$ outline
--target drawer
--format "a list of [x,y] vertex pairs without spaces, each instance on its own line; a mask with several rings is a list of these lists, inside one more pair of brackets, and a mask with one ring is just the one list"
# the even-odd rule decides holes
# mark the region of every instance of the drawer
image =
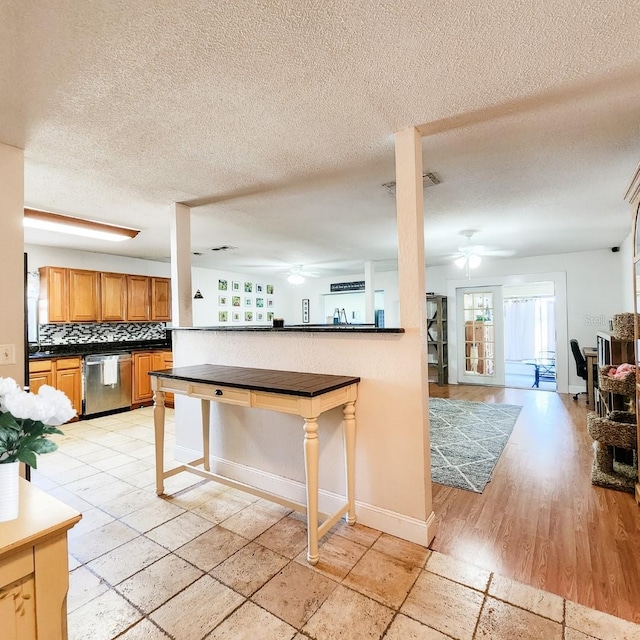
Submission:
[[78,357],[72,357],[70,358],[60,358],[56,360],[56,366],[57,370],[79,369],[81,365],[81,359]]
[[30,360],[29,363],[29,373],[41,373],[50,372],[52,369],[52,360]]
[[200,397],[223,403],[233,404],[243,406],[251,406],[251,394],[250,390],[233,388],[221,386],[213,388],[210,386],[202,386],[194,383],[191,387],[191,396]]

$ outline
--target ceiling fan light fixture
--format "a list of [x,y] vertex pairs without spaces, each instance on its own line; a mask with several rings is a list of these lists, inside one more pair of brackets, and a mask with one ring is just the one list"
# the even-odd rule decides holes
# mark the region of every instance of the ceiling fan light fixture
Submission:
[[462,269],[465,267],[466,263],[466,257],[462,256],[456,259],[455,259],[454,263],[458,268]]
[[480,256],[476,254],[471,254],[468,258],[470,268],[473,269],[477,268],[481,263],[481,261],[482,261]]
[[287,280],[290,284],[297,285],[301,284],[305,282],[305,279],[301,274],[297,273],[291,273],[287,278]]

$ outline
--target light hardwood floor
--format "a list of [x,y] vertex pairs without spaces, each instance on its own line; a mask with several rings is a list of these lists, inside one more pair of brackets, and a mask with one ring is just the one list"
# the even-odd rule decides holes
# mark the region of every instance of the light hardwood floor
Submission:
[[640,510],[631,494],[594,487],[589,480],[592,455],[591,440],[586,431],[587,410],[583,396],[575,403],[570,395],[543,391],[454,385],[442,387],[431,385],[430,396],[523,405],[518,421],[483,495],[434,484],[434,508],[438,521],[438,529],[431,547],[435,550],[608,613],[636,622],[640,622]]

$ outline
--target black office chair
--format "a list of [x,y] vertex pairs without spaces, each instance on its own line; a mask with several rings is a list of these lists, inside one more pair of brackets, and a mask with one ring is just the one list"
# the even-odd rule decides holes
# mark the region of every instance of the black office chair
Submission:
[[[576,363],[576,372],[578,376],[586,381],[588,379],[587,370],[587,365],[586,360],[580,348],[577,340],[571,338],[570,343],[570,347]],[[573,399],[577,402],[579,394],[587,394],[587,390],[573,395]]]

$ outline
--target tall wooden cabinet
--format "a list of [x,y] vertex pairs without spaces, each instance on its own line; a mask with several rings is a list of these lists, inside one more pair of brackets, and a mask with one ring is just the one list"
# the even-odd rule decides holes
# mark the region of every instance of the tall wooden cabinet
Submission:
[[427,308],[427,342],[429,377],[429,382],[436,382],[440,387],[448,382],[448,353],[447,330],[447,298],[443,295],[428,294],[426,298]]
[[[634,300],[634,310],[636,314],[635,331],[635,336],[636,363],[640,363],[639,355],[640,327],[638,326],[637,315],[640,310],[640,192],[640,163],[634,173],[628,187],[625,198],[631,205],[633,218],[632,232],[633,244],[633,264]],[[636,407],[640,406],[637,399],[640,395],[640,375],[636,375]],[[635,495],[636,500],[640,505],[640,479],[636,482]],[[640,452],[640,421],[637,422],[638,449]]]

